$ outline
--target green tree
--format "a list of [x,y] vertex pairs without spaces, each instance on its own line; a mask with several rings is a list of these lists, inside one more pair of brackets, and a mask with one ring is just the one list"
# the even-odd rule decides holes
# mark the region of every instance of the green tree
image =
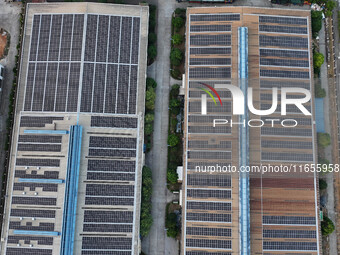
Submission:
[[330,145],[331,143],[331,139],[329,134],[327,133],[317,133],[317,140],[320,147],[324,148]]
[[181,64],[183,57],[183,53],[180,49],[174,48],[171,50],[170,57],[170,61],[172,65],[177,66],[181,65]]
[[324,62],[324,56],[323,54],[318,52],[314,52],[313,57],[313,59],[314,67],[319,68],[321,67]]
[[181,28],[182,26],[183,28],[184,23],[184,19],[181,17],[173,17],[172,20],[172,24],[176,29],[177,30]]
[[176,146],[179,142],[180,140],[178,136],[174,134],[170,134],[168,137],[168,144],[171,148],[172,147]]
[[153,219],[152,218],[151,212],[145,217],[141,218],[140,225],[140,233],[142,237],[143,237],[147,236],[150,230],[153,223]]
[[157,86],[157,84],[155,80],[149,77],[147,77],[146,80],[146,85],[147,89],[150,88],[156,88]]
[[169,103],[169,107],[171,108],[175,108],[180,106],[180,101],[177,99],[171,99]]
[[322,235],[327,236],[332,233],[335,229],[334,223],[333,223],[331,219],[330,219],[326,216],[324,216],[323,221],[321,223],[321,227]]
[[182,44],[183,40],[184,42],[184,37],[182,35],[178,34],[174,34],[172,37],[172,41],[174,45],[178,45]]
[[180,85],[176,84],[172,85],[170,93],[170,97],[173,98],[177,98],[178,94],[179,96]]
[[157,35],[154,33],[149,33],[148,37],[148,41],[149,45],[150,45],[154,44],[157,40]]
[[171,71],[171,76],[176,79],[181,79],[181,72],[176,68],[172,70]]
[[155,106],[154,101],[150,100],[148,101],[146,101],[145,106],[146,109],[152,111],[154,110]]
[[176,170],[170,169],[168,169],[167,174],[167,178],[168,182],[173,184],[177,183],[178,178],[178,174],[177,174]]
[[327,10],[328,11],[332,12],[333,10],[336,6],[336,2],[331,0],[328,0],[327,2],[326,0],[325,7]]
[[319,188],[320,190],[324,190],[327,189],[327,185],[328,186],[326,181],[322,179],[319,179]]
[[166,220],[165,225],[167,229],[167,236],[169,237],[176,238],[178,234],[179,230],[177,226],[177,215],[174,213],[168,213],[166,216]]
[[145,116],[145,123],[150,124],[154,121],[154,114],[152,113],[147,113]]
[[157,49],[155,45],[150,45],[148,48],[148,56],[151,60],[152,59],[156,58],[157,54]]
[[314,38],[317,37],[318,34],[322,27],[322,11],[311,11],[312,25],[312,34]]
[[142,187],[141,202],[142,200],[141,209],[140,232],[142,237],[146,236],[149,232],[152,225],[153,221],[151,214],[151,206],[152,184],[152,172],[150,168],[146,166],[144,166],[142,170]]
[[144,128],[144,131],[145,135],[151,135],[153,132],[153,125],[149,123],[150,124],[146,124]]
[[145,100],[148,101],[155,101],[156,95],[156,94],[153,88],[151,87],[149,87],[146,92],[145,95]]

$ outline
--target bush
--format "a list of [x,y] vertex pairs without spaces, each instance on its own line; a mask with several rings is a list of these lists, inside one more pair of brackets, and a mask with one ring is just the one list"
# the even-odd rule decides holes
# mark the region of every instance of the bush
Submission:
[[151,214],[151,206],[152,184],[152,172],[150,168],[146,166],[144,166],[142,170],[142,187],[141,202],[142,200],[141,209],[140,229],[140,233],[142,237],[147,236],[151,228],[153,221]]
[[177,15],[185,15],[186,13],[186,9],[184,8],[176,8],[175,13]]
[[322,179],[319,179],[319,188],[320,190],[324,190],[327,189],[327,185],[328,186],[326,181]]
[[322,88],[320,84],[316,84],[318,85],[315,85],[315,97],[320,98],[324,98],[326,96],[326,92],[325,89]]
[[330,219],[326,216],[324,216],[323,221],[321,223],[321,227],[322,235],[327,236],[332,233],[335,229],[334,223],[333,223],[331,219]]
[[[331,0],[327,0],[325,4],[325,7],[327,11],[326,14],[326,16],[331,16],[332,14],[333,9],[336,7],[336,2]],[[329,13],[329,14],[327,13],[328,11]]]
[[176,66],[180,66],[183,59],[183,54],[181,50],[176,48],[174,48],[171,50],[170,57],[170,61],[172,65]]
[[156,88],[157,86],[157,84],[155,80],[151,78],[147,77],[149,78],[146,78],[146,85],[147,89],[152,88]]
[[322,27],[322,11],[311,11],[312,27],[312,34],[315,39],[318,35],[318,34]]
[[174,213],[169,213],[166,215],[166,219],[165,226],[167,229],[167,236],[169,237],[176,238],[178,234],[179,230],[177,226],[177,215]]
[[155,102],[156,94],[153,88],[152,87],[148,87],[148,89],[146,91],[145,95],[145,99],[146,101],[145,106],[147,110],[154,110],[155,104],[154,106]]
[[174,45],[178,45],[182,44],[183,40],[184,42],[184,37],[182,35],[178,34],[174,34],[172,37],[172,41]]
[[157,40],[157,35],[154,33],[149,33],[148,37],[148,41],[149,45],[150,45],[154,44]]
[[151,135],[153,132],[153,125],[149,123],[145,125],[144,130],[145,135]]
[[147,113],[145,116],[145,123],[150,124],[154,121],[154,114],[152,113]]
[[157,54],[157,49],[155,45],[150,45],[148,48],[148,56],[151,60],[152,59],[156,58]]
[[172,85],[170,93],[170,97],[173,98],[177,98],[179,94],[180,86],[181,85],[175,84],[173,85]]
[[171,148],[172,147],[176,146],[179,142],[180,140],[178,136],[174,134],[170,134],[168,137],[168,144]]
[[314,52],[313,57],[313,64],[315,68],[320,68],[324,62],[324,58],[323,54],[318,52]]
[[172,20],[172,24],[177,31],[182,27],[183,27],[184,23],[184,19],[181,17],[173,17]]
[[171,76],[176,79],[180,79],[181,74],[180,70],[176,69],[172,69],[174,70],[171,70]]
[[167,174],[167,178],[168,182],[173,184],[177,183],[178,178],[178,174],[177,174],[176,170],[170,169],[168,169]]
[[169,103],[169,107],[172,108],[174,108],[179,107],[181,102],[177,99],[171,99]]
[[327,133],[317,133],[317,137],[318,145],[323,148],[324,148],[330,145],[331,143],[331,139],[329,134]]

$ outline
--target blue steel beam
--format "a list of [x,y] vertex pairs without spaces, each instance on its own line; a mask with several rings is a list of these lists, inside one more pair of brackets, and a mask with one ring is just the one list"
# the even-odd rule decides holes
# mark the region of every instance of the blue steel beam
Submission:
[[[249,173],[245,172],[240,172],[239,177],[239,197],[240,213],[239,218],[240,240],[240,254],[245,255],[250,255],[250,217],[249,194]],[[238,40],[239,44],[238,51],[238,60],[239,66],[238,71],[239,85],[245,97],[244,100],[244,110],[247,109],[247,100],[248,78],[248,27],[238,27]],[[244,115],[240,115],[240,123],[244,123],[244,126],[240,124],[239,133],[239,142],[240,148],[239,153],[240,167],[249,165],[249,141],[248,118],[248,111],[246,110],[245,111]]]

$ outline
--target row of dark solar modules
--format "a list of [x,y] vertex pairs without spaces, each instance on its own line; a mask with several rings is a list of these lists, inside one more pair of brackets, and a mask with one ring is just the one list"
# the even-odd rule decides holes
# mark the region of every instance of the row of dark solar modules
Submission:
[[304,141],[289,141],[271,140],[261,140],[261,147],[264,148],[281,148],[300,149],[313,149],[313,145],[312,141],[308,142]]
[[307,18],[288,17],[276,16],[259,16],[259,22],[262,23],[275,23],[285,25],[307,25]]
[[112,251],[104,250],[106,251],[96,250],[82,250],[81,255],[131,255],[131,251]]
[[121,185],[101,184],[87,184],[86,187],[86,196],[107,196],[130,197],[134,197],[134,185]]
[[[202,80],[198,81],[189,81],[189,87],[190,89],[195,88],[200,89],[202,87],[202,83],[210,86],[215,87],[215,85],[222,85],[222,86],[226,84],[231,84],[231,81],[229,80],[222,80],[224,81],[218,80]],[[218,89],[217,87],[216,89]]]
[[137,78],[138,74],[138,66],[134,66],[110,64],[101,64],[85,63],[84,65],[81,104],[80,112],[106,113],[129,114],[135,114],[136,112]]
[[188,174],[187,177],[187,185],[192,186],[205,186],[207,187],[212,186],[216,186],[226,188],[230,188],[231,186],[231,176],[226,174],[220,175],[222,174],[208,174],[210,173],[204,174],[199,174],[195,173],[197,174]]
[[314,225],[316,224],[316,220],[315,217],[294,216],[263,216],[263,224],[282,225]]
[[[197,89],[193,90],[189,89],[189,98],[201,98],[202,94],[204,94],[207,92],[200,90],[195,90]],[[229,99],[231,98],[231,94],[230,91],[226,90],[215,89],[219,95],[221,99]]]
[[191,140],[189,141],[188,142],[188,148],[205,149],[231,149],[232,142],[230,141],[223,141],[219,140],[217,141],[199,140]]
[[[286,112],[289,114],[302,114],[301,110],[295,105],[286,105]],[[271,108],[272,104],[261,103],[260,105],[260,109],[262,110],[266,110]],[[275,110],[276,113],[280,113],[281,111],[281,104],[277,104],[277,108]],[[306,104],[304,104],[304,106],[310,113],[311,111],[311,106]]]
[[[294,116],[294,120],[296,120],[297,121],[299,126],[310,126],[311,124],[311,120],[312,122],[311,118],[297,117]],[[278,122],[281,122],[286,119],[284,118],[275,116],[274,118],[277,119]],[[288,125],[293,125],[294,123],[294,122],[287,120],[284,122]],[[270,120],[270,117],[262,117],[260,118],[264,121],[269,118]]]
[[111,210],[85,210],[84,213],[84,222],[87,223],[133,223],[133,211],[115,211]]
[[35,111],[76,112],[77,108],[79,84],[80,72],[80,63],[67,63],[63,62],[59,63],[50,62],[48,63],[29,63],[27,78],[24,111]]
[[83,33],[84,19],[84,15],[80,14],[74,14],[40,15],[35,14],[33,20],[33,25],[31,39],[30,54],[29,61],[80,61],[81,57]]
[[273,46],[277,47],[290,48],[304,49],[308,49],[308,38],[306,37],[300,37],[280,36],[271,36],[260,34],[259,37],[259,43],[260,47]]
[[224,214],[202,213],[197,213],[187,212],[186,216],[186,220],[189,221],[195,221],[214,222],[220,222],[231,223],[231,214]]
[[12,204],[31,205],[37,205],[52,206],[56,206],[57,200],[56,198],[42,197],[30,197],[26,196],[24,197],[16,196],[12,196]]
[[62,141],[62,136],[56,135],[19,135],[19,137],[18,142],[27,143],[33,143],[31,142],[38,143],[61,143]]
[[122,232],[127,233],[131,233],[133,229],[133,225],[131,224],[84,224],[83,227],[83,231],[86,232],[115,232],[119,233]]
[[212,125],[206,126],[199,126],[192,125],[188,126],[188,133],[193,134],[231,134],[231,127],[229,126],[223,125],[225,126],[219,126],[213,127]]
[[87,19],[86,44],[85,49],[85,61],[94,62],[125,63],[138,64],[139,48],[140,18],[138,17],[126,17],[114,16],[96,15],[88,14]]
[[191,33],[204,32],[227,32],[231,31],[231,25],[229,24],[224,24],[220,25],[191,25],[190,27],[190,31]]
[[220,47],[216,48],[210,47],[200,47],[196,48],[190,47],[190,54],[193,55],[214,55],[212,54],[219,55],[230,55],[231,53],[231,47]]
[[22,191],[24,191],[25,188],[29,188],[30,191],[34,191],[38,188],[42,188],[42,191],[45,192],[57,192],[58,190],[58,184],[52,184],[34,183],[14,183],[13,190]]
[[199,202],[187,200],[187,209],[190,210],[190,209],[195,210],[203,210],[220,211],[231,211],[231,203],[229,202]]
[[212,252],[202,251],[197,250],[193,251],[186,251],[186,255],[232,255],[232,253],[228,252]]
[[315,242],[274,242],[264,241],[263,244],[263,250],[277,250],[296,251],[317,251],[317,243]]
[[9,225],[9,229],[25,230],[40,231],[54,231],[54,227],[55,227],[54,223],[41,222],[37,223],[40,225],[33,225],[32,222],[28,222],[24,223],[25,225],[21,224],[23,223],[19,221],[10,221]]
[[136,138],[116,137],[93,136],[90,136],[89,148],[90,147],[110,148],[126,148],[135,149],[136,147]]
[[263,232],[263,238],[303,238],[314,239],[317,237],[316,232],[315,230],[295,230],[297,229],[291,230],[286,230],[268,229],[264,229]]
[[51,218],[51,219],[55,218],[55,210],[46,210],[22,209],[11,209],[11,217],[27,217],[32,218],[30,217],[39,218]]
[[235,14],[230,13],[226,14],[191,14],[190,17],[190,22],[196,22],[218,21],[239,21],[240,19],[240,14]]
[[213,45],[226,46],[230,46],[231,44],[231,35],[229,34],[197,34],[193,35],[190,35],[190,46],[206,46]]
[[230,120],[230,115],[196,115],[190,114],[188,117],[189,123],[212,123],[214,119],[225,119]]
[[45,249],[27,248],[19,248],[7,247],[6,252],[7,255],[52,255],[52,249]]
[[217,159],[226,160],[230,160],[232,156],[230,151],[220,152],[222,151],[192,151],[192,150],[187,152],[188,158],[189,159]]
[[279,66],[298,67],[304,67],[308,68],[309,66],[309,61],[307,60],[286,59],[284,59],[260,58],[260,65],[269,66]]
[[205,239],[188,239],[187,237],[186,242],[186,246],[189,247],[212,248],[215,249],[231,249],[231,240],[223,240]]
[[274,49],[260,49],[260,57],[277,57],[284,58],[303,59],[307,59],[308,61],[309,55],[308,50],[302,51],[304,50],[292,50]]
[[229,228],[216,228],[210,227],[212,228],[200,227],[187,227],[186,230],[186,234],[189,235],[209,236],[216,236],[227,237],[231,237],[231,229]]
[[18,143],[17,150],[20,151],[34,151],[51,152],[60,152],[61,150],[61,145],[55,144],[28,144]]
[[134,181],[135,179],[135,174],[133,173],[106,173],[98,172],[100,173],[94,172],[87,172],[87,180],[102,180],[109,181],[107,180],[118,181]]
[[189,70],[189,78],[192,79],[204,79],[202,78],[209,79],[226,79],[231,78],[231,68],[229,67],[212,67],[214,68],[208,67],[190,67]]
[[[99,196],[91,197],[87,197],[89,196],[85,197],[85,205],[91,205],[110,206],[120,206],[118,205],[127,206],[133,206],[134,204],[134,198],[128,198],[110,197],[97,197]],[[100,232],[109,232],[105,230],[101,230],[103,231],[97,231]]]
[[[196,168],[204,168],[206,169],[208,167],[214,166],[214,164],[216,164],[215,166],[218,166],[218,164],[214,163],[207,161],[204,162],[195,160],[189,160],[187,164],[187,169],[189,172],[193,171],[198,172],[200,171]],[[223,166],[228,166],[232,164],[229,162],[225,162],[224,164],[223,162]],[[230,177],[231,176],[227,177],[230,178]]]
[[285,161],[294,162],[292,161],[299,162],[313,162],[314,156],[312,153],[294,153],[296,152],[287,153],[267,152],[262,151],[261,154],[261,160],[266,161]]
[[309,71],[295,71],[277,70],[273,70],[261,69],[260,72],[260,76],[263,77],[285,78],[300,79],[308,79],[310,78],[310,74]]
[[299,129],[301,128],[285,128],[267,127],[262,127],[261,130],[261,135],[273,136],[294,137],[296,136],[301,137],[311,137],[312,135],[312,130],[309,128]]
[[231,199],[231,190],[225,190],[207,189],[187,189],[187,197],[198,198],[209,198],[226,199]]
[[211,66],[220,65],[231,65],[231,58],[190,58],[189,63],[191,65],[207,65]]
[[43,173],[39,173],[38,175],[38,171],[34,170],[29,174],[28,174],[26,170],[15,170],[15,177],[18,178],[22,178],[39,179],[58,179],[59,177],[59,172],[57,171],[44,171]]
[[132,242],[132,238],[122,237],[83,237],[82,240],[82,248],[83,250],[90,249],[96,249],[105,250],[109,249],[116,250],[130,250],[131,248]]
[[135,172],[135,161],[114,160],[95,160],[91,159],[89,160],[88,161],[88,171],[93,171],[95,172],[99,171],[112,172]]
[[30,244],[32,240],[33,241],[36,241],[38,245],[53,245],[53,237],[43,237],[25,236],[8,236],[7,243],[16,244],[17,244],[21,241],[24,241],[24,244]]
[[288,26],[267,25],[261,25],[260,23],[259,27],[259,31],[262,32],[282,33],[297,34],[308,34],[308,32],[307,27]]
[[119,149],[121,150],[113,149],[89,149],[89,153],[88,155],[92,157],[107,157],[111,158],[112,157],[125,158],[129,158],[136,157],[136,150],[127,150]]
[[129,117],[113,117],[95,116],[91,116],[91,127],[102,127],[121,128],[137,128],[137,123],[138,119],[137,118]]
[[290,80],[284,81],[268,79],[262,79],[264,78],[260,79],[260,88],[263,89],[268,89],[277,88],[279,89],[283,87],[294,87],[301,88],[310,89],[310,82],[308,81],[302,81]]
[[20,127],[45,127],[47,123],[48,124],[52,124],[55,121],[59,121],[64,120],[64,117],[47,117],[29,116],[22,116],[20,122]]

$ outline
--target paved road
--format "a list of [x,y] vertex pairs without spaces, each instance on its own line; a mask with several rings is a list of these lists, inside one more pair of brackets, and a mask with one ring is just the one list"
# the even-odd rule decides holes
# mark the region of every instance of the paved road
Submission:
[[[328,99],[329,94],[328,85],[328,76],[327,63],[325,62],[321,67],[320,77],[321,79],[321,85],[326,91],[327,95],[324,101],[324,110],[325,132],[331,134],[330,118],[329,114],[330,112],[329,97]],[[336,217],[334,195],[334,179],[333,181],[334,176],[330,173],[325,176],[320,176],[326,180],[328,185],[327,188],[327,200],[326,207],[328,211],[328,217],[334,222],[336,222]],[[323,22],[322,28],[319,33],[319,38],[320,52],[326,57],[325,33],[325,27]],[[337,254],[337,236],[335,230],[329,237],[330,249],[328,254]],[[325,155],[328,160],[332,163],[332,148],[333,147],[329,146],[325,148]]]
[[[9,96],[14,76],[12,70],[15,64],[15,56],[17,52],[16,46],[18,42],[19,32],[19,15],[21,8],[21,3],[7,3],[6,4],[4,0],[0,0],[0,27],[3,28],[10,33],[10,48],[8,54],[6,58],[1,60],[0,62],[5,68],[4,80],[3,85],[2,92],[0,92],[0,176],[2,176],[4,169],[4,161],[5,157],[4,150],[4,143],[6,135],[6,122],[8,111]],[[0,181],[0,188],[2,183]]]

